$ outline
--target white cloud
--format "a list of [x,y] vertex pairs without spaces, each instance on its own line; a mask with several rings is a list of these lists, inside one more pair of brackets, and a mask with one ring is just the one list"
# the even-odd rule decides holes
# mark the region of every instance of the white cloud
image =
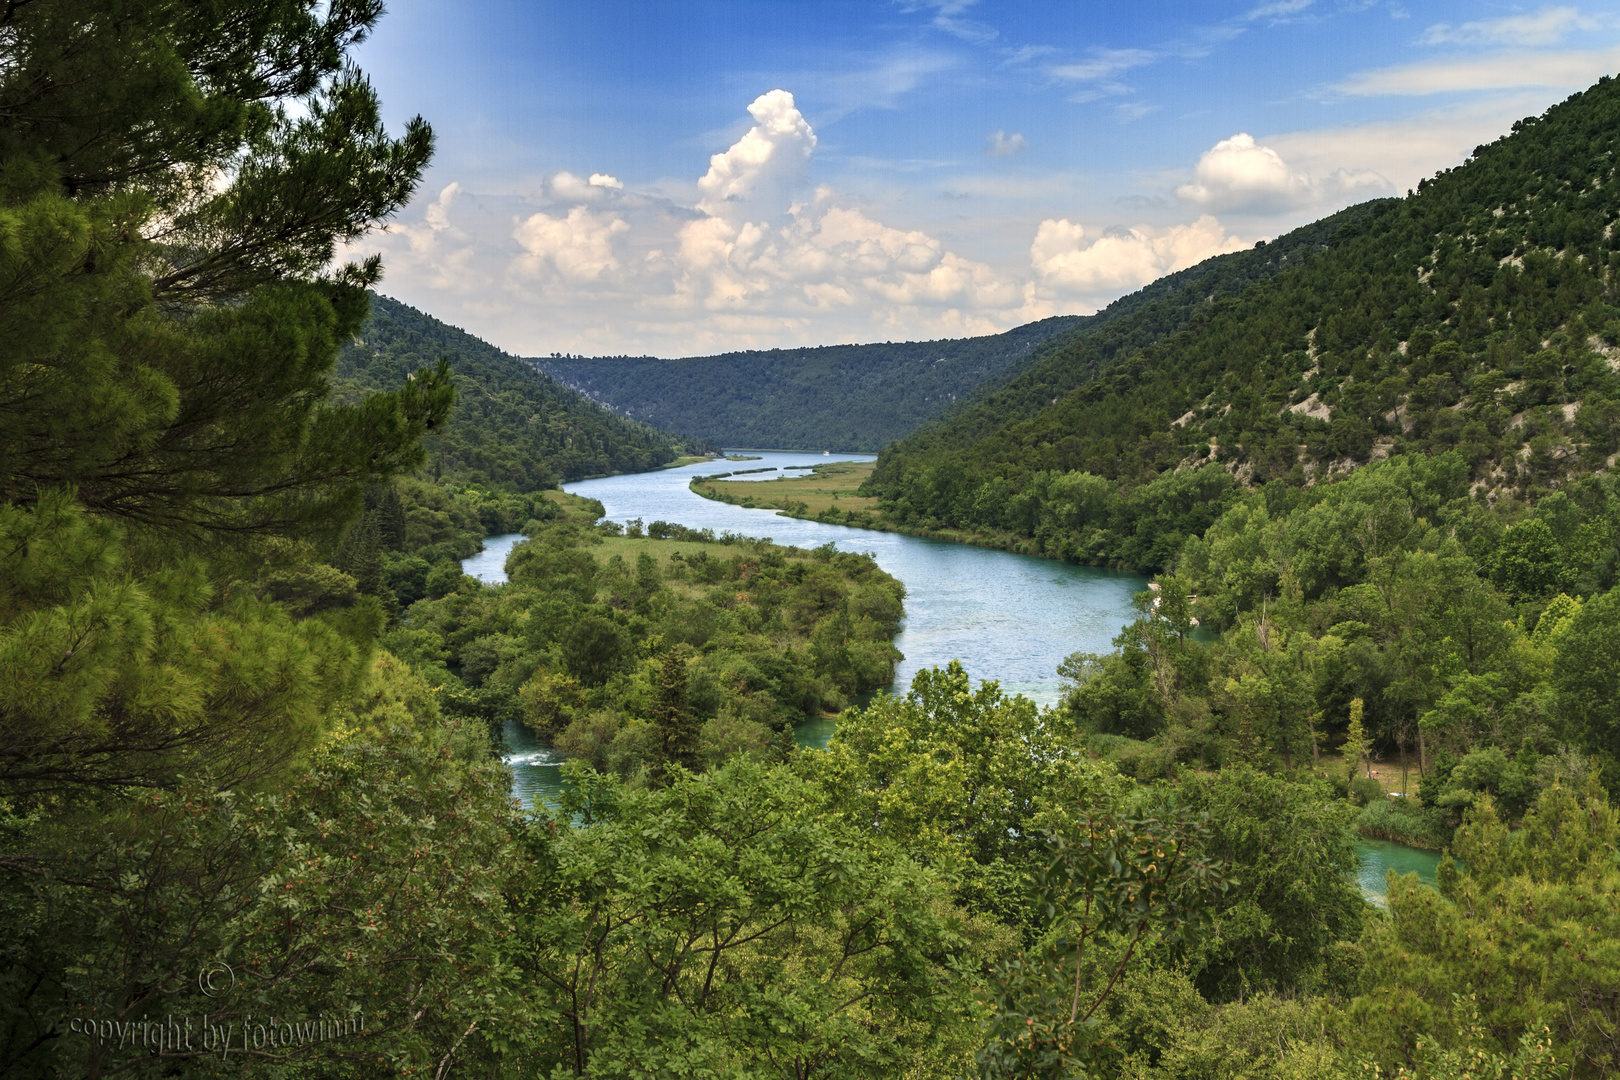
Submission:
[[[787,91],[777,89],[753,100],[748,130],[710,158],[708,168],[687,190],[667,181],[652,190],[621,181],[609,171],[550,172],[523,197],[472,194],[448,184],[417,220],[389,230],[390,287],[401,296],[523,355],[555,351],[673,355],[839,341],[900,340],[987,333],[1060,312],[1094,309],[1169,272],[1246,246],[1213,216],[1219,208],[1298,187],[1298,170],[1282,164],[1282,184],[1264,169],[1207,166],[1191,179],[1206,197],[1195,221],[1099,231],[1074,212],[1031,214],[1038,228],[996,219],[955,218],[958,232],[978,239],[948,241],[925,225],[901,224],[825,185],[810,190],[817,134]],[[1007,178],[1001,169],[985,169],[986,192],[1057,207],[1074,206],[1080,176]],[[1357,161],[1342,161],[1324,170],[1318,188],[1354,187],[1367,169]],[[1020,133],[1001,131],[987,141],[988,152],[1018,147]],[[1245,150],[1283,160],[1281,150],[1250,141]]]
[[1010,137],[1002,130],[998,130],[991,133],[987,139],[986,153],[990,156],[1001,158],[1014,156],[1024,150],[1027,146],[1025,138],[1021,133],[1014,132]]
[[1315,0],[1276,0],[1276,2],[1263,4],[1252,9],[1245,15],[1246,20],[1277,19],[1298,13],[1311,7]]
[[927,9],[935,11],[931,24],[936,28],[966,41],[982,44],[994,40],[999,33],[987,24],[963,17],[965,12],[976,4],[978,0],[924,0],[924,2],[905,5],[905,10],[912,11]]
[[1346,96],[1421,96],[1445,93],[1495,90],[1523,87],[1540,87],[1571,90],[1585,87],[1620,66],[1620,48],[1601,51],[1501,52],[1486,56],[1448,59],[1388,67],[1357,73],[1332,88]]
[[757,215],[773,219],[787,210],[792,192],[804,183],[817,140],[812,128],[796,107],[791,93],[779,89],[761,95],[747,107],[756,124],[724,153],[712,155],[707,173],[697,183],[702,196],[698,205],[705,213],[733,220],[746,220]]
[[1104,234],[1088,244],[1085,227],[1065,219],[1043,219],[1030,249],[1031,264],[1038,282],[1049,293],[1090,299],[1096,306],[1172,272],[1189,267],[1213,256],[1243,249],[1250,245],[1228,234],[1217,219],[1205,213],[1192,223],[1157,230],[1144,226]]
[[448,213],[450,206],[462,188],[459,182],[452,182],[443,188],[438,196],[426,209],[424,214],[425,220],[431,230],[435,232],[443,231],[449,228],[449,220]]
[[1218,143],[1200,157],[1194,171],[1194,182],[1177,188],[1177,195],[1183,200],[1218,210],[1284,209],[1309,203],[1317,200],[1318,192],[1309,175],[1290,167],[1274,149],[1258,144],[1248,133],[1238,133]]
[[1047,70],[1052,76],[1063,81],[1090,82],[1110,79],[1129,70],[1146,64],[1158,58],[1156,53],[1141,49],[1097,49],[1089,59],[1073,63],[1053,66]]
[[[462,184],[453,181],[441,188],[437,197],[426,205],[421,223],[391,222],[381,230],[381,237],[404,242],[407,261],[432,288],[458,291],[473,289],[489,284],[469,270],[478,249],[467,232],[455,225],[450,216],[451,208],[462,194]],[[346,249],[341,258],[354,257],[363,243]]]
[[[1507,130],[1514,120],[1546,108],[1544,96],[1531,92],[1426,110],[1403,118],[1358,125],[1267,135],[1264,141],[1290,163],[1311,174],[1330,178],[1336,173],[1363,178],[1358,186],[1370,195],[1393,194],[1414,188],[1420,179],[1460,163],[1475,146],[1494,140]],[[1382,191],[1365,182],[1367,177],[1384,178],[1388,187]]]
[[617,215],[600,215],[583,206],[575,206],[561,219],[542,212],[533,214],[517,226],[512,235],[527,252],[515,261],[515,268],[521,273],[537,277],[552,268],[564,278],[576,282],[599,281],[605,273],[619,269],[621,264],[615,256],[615,241],[630,230],[630,226]]
[[1443,23],[1430,26],[1420,40],[1426,44],[1492,44],[1518,46],[1542,46],[1556,44],[1574,30],[1595,30],[1601,25],[1598,19],[1585,15],[1573,6],[1544,7],[1533,14],[1513,15],[1493,19],[1467,22],[1455,27]]
[[[803,193],[817,136],[786,91],[772,91],[751,103],[751,128],[711,160],[697,186],[697,203],[685,206],[628,189],[607,173],[551,175],[540,188],[541,209],[528,207],[508,233],[523,249],[504,263],[504,286],[489,290],[516,309],[544,310],[573,330],[550,329],[547,340],[514,344],[531,352],[651,351],[666,355],[825,341],[828,326],[840,326],[843,341],[988,333],[1023,321],[1025,281],[954,251],[924,230],[889,226],[825,186]],[[483,325],[518,317],[483,315]]]
[[545,192],[549,199],[566,204],[592,204],[606,202],[623,189],[623,184],[613,176],[603,173],[593,173],[587,179],[566,171],[559,171],[550,177],[545,184]]
[[929,77],[956,65],[955,58],[946,53],[907,47],[862,69],[845,72],[823,80],[810,76],[810,83],[822,83],[820,97],[830,103],[829,116],[838,117],[863,109],[892,109],[899,106],[901,98],[922,84]]

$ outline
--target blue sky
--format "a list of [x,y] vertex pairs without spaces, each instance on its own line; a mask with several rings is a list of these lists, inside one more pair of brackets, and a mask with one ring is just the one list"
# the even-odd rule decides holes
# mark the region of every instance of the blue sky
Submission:
[[835,2],[578,2],[397,0],[356,59],[378,87],[392,124],[420,112],[437,130],[440,150],[415,202],[357,248],[385,253],[385,291],[517,353],[698,355],[730,349],[943,337],[997,331],[1054,313],[1087,313],[1165,273],[1272,236],[1363,199],[1398,193],[1620,65],[1620,4],[1582,6],[1274,0],[1248,4],[843,0]]

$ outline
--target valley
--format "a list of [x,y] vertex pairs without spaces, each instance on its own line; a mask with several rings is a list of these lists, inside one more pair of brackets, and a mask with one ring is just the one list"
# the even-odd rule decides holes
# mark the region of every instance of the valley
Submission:
[[[1188,19],[1176,6],[1134,10],[957,5],[777,6],[762,20],[714,4],[533,6],[384,15],[380,3],[34,1],[0,11],[0,713],[0,1076],[910,1080],[1610,1080],[1620,1059],[1620,81],[1595,74],[1620,23],[1569,8],[1403,24],[1409,12],[1287,3]],[[1408,90],[1525,73],[1599,81],[1519,122]],[[1466,116],[1493,135],[1406,183],[1307,145],[1445,156],[1430,127]],[[742,115],[707,90],[765,83]],[[1429,66],[1355,68],[1403,49]],[[491,340],[378,290],[395,287]]]

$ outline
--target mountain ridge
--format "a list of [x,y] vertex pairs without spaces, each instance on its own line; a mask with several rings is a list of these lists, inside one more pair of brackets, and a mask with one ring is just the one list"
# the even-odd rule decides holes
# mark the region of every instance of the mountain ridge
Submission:
[[998,334],[968,338],[741,351],[678,359],[649,357],[535,358],[536,368],[574,390],[633,419],[732,446],[789,446],[802,450],[873,451],[910,430],[988,380],[994,380],[1044,342],[1080,326],[1085,316],[1054,316]]
[[489,484],[521,491],[538,490],[595,475],[649,470],[673,461],[687,446],[685,440],[614,413],[535,369],[530,363],[400,301],[373,293],[371,314],[355,339],[344,346],[333,374],[334,389],[340,397],[357,399],[370,392],[400,385],[412,372],[449,359],[459,398],[448,420],[424,439],[435,476]]

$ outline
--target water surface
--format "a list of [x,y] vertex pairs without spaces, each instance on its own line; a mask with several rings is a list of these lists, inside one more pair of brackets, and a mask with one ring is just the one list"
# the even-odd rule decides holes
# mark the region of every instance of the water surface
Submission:
[[1432,888],[1437,886],[1437,870],[1441,856],[1438,852],[1423,850],[1384,840],[1365,838],[1358,838],[1356,846],[1361,861],[1357,873],[1358,883],[1365,897],[1381,907],[1387,906],[1386,891],[1386,872],[1393,870],[1398,876],[1414,872],[1422,883]]
[[[687,489],[692,476],[731,471],[732,462],[714,461],[673,469],[603,478],[564,485],[568,492],[602,501],[608,518],[622,524],[639,517],[645,524],[657,520],[757,537],[808,549],[832,542],[839,550],[871,553],[882,568],[906,585],[906,617],[896,644],[905,657],[898,668],[894,689],[902,692],[917,671],[960,659],[974,680],[996,679],[1006,692],[1023,694],[1043,705],[1055,704],[1062,690],[1056,666],[1073,651],[1108,653],[1122,626],[1133,617],[1130,597],[1147,586],[1145,576],[1086,567],[949,542],[782,517],[772,510],[742,508],[698,497]],[[777,471],[735,478],[768,482],[788,468],[837,461],[871,461],[873,455],[834,455],[748,450],[761,460],[734,464],[742,468],[776,467]]]
[[461,562],[463,572],[488,584],[502,584],[506,582],[505,562],[513,546],[526,538],[520,533],[512,533],[485,537],[482,541],[485,549]]

